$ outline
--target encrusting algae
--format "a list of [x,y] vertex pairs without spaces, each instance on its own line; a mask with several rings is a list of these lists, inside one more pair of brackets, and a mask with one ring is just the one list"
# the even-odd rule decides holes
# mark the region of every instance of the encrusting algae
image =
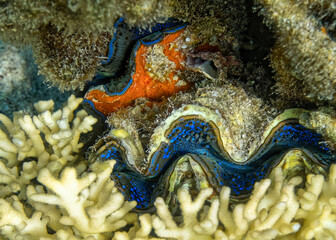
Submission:
[[163,3],[154,1],[112,1],[108,0],[100,1],[93,1],[89,0],[81,1],[72,0],[66,1],[20,1],[1,1],[0,2],[0,35],[2,40],[21,46],[31,44],[36,61],[39,66],[40,73],[46,76],[46,80],[62,89],[72,89],[83,88],[86,82],[93,78],[95,72],[95,68],[99,65],[101,60],[100,56],[104,55],[109,36],[113,34],[115,21],[120,17],[124,15],[130,24],[138,23],[146,26],[158,18],[163,16],[159,13],[163,7]]
[[[50,84],[55,85],[64,90],[77,89],[83,89],[86,83],[93,78],[96,68],[100,66],[108,44],[115,31],[115,23],[119,18],[123,17],[128,25],[140,27],[144,29],[153,26],[158,21],[162,22],[168,18],[177,17],[193,26],[193,32],[205,42],[210,40],[216,44],[220,41],[237,44],[237,40],[244,28],[242,27],[246,20],[241,1],[228,1],[232,6],[219,8],[215,1],[210,2],[202,0],[193,1],[161,0],[126,0],[107,0],[99,1],[85,0],[81,1],[75,0],[22,1],[18,0],[12,1],[0,0],[0,35],[2,40],[20,46],[31,45],[35,59],[39,67],[39,72],[44,75]],[[222,37],[216,40],[211,37],[216,33]],[[210,21],[212,28],[207,27]],[[206,3],[209,7],[203,8]],[[184,9],[188,9],[187,14]],[[198,9],[203,9],[201,13]],[[202,22],[207,24],[199,24]]]
[[336,52],[335,50],[336,46],[335,24],[336,18],[335,11],[336,7],[334,1],[278,1],[258,0],[257,3],[260,4],[260,14],[264,15],[266,24],[274,28],[277,36],[275,45],[272,51],[271,58],[271,64],[276,73],[278,92],[290,101],[292,100],[297,101],[301,99],[305,99],[320,104],[324,102],[329,102],[335,105],[336,77],[336,70],[335,66]]

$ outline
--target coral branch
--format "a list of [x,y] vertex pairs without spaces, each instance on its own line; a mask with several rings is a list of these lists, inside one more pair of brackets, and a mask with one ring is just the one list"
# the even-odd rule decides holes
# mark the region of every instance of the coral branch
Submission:
[[217,231],[218,223],[217,212],[218,214],[219,203],[218,199],[214,199],[212,203],[208,212],[203,219],[199,220],[198,219],[197,215],[202,208],[204,203],[208,197],[210,197],[213,191],[211,188],[202,190],[193,202],[189,193],[185,190],[179,190],[178,194],[178,198],[180,202],[184,223],[179,226],[175,223],[169,211],[167,206],[164,202],[163,199],[159,198],[156,200],[155,205],[157,208],[158,216],[153,218],[153,226],[157,235],[161,237],[171,238],[178,239],[207,239],[213,234]]
[[[21,190],[21,195],[25,198],[25,185],[29,184],[32,179],[36,178],[39,171],[46,166],[54,173],[58,172],[66,165],[68,161],[75,161],[78,157],[79,150],[84,145],[79,142],[80,135],[92,130],[92,126],[97,120],[91,116],[89,116],[84,110],[77,112],[75,117],[74,112],[83,99],[72,96],[68,98],[68,104],[63,109],[53,113],[52,110],[54,103],[51,101],[42,101],[34,105],[39,114],[35,116],[23,115],[20,113],[16,113],[13,122],[5,116],[0,113],[0,120],[3,125],[3,129],[0,129],[0,157],[2,161],[0,164],[0,183],[7,185],[0,187],[2,196],[6,196],[12,192],[17,192]],[[22,171],[18,173],[18,166],[22,160]],[[29,158],[34,158],[28,161],[25,160]]]
[[[48,169],[43,169],[38,176],[38,180],[44,185],[50,189],[54,193],[46,194],[35,194],[31,196],[31,200],[47,204],[57,205],[65,210],[68,213],[63,215],[59,222],[65,225],[69,225],[73,226],[85,234],[107,232],[116,230],[126,225],[128,223],[123,219],[135,205],[135,202],[124,202],[124,196],[119,192],[114,190],[114,183],[108,179],[113,169],[114,162],[110,161],[107,168],[99,174],[91,173],[81,178],[76,178],[76,170],[73,168],[65,168],[60,179],[54,178]],[[100,194],[98,198],[91,195],[99,187],[104,194]],[[91,184],[94,187],[92,192],[90,188]]]

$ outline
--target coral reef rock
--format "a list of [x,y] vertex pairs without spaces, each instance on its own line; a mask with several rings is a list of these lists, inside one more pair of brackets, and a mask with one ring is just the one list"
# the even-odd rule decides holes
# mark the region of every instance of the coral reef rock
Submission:
[[93,77],[95,72],[95,68],[99,65],[101,55],[102,57],[108,44],[108,37],[111,36],[114,30],[114,22],[120,17],[124,15],[130,24],[136,23],[147,26],[155,19],[160,16],[158,11],[164,7],[162,3],[150,0],[136,1],[112,1],[108,0],[100,1],[57,1],[49,0],[44,2],[36,1],[2,1],[0,12],[0,35],[2,40],[18,45],[31,45],[41,73],[45,75],[47,80],[63,89],[70,89],[83,88],[85,83]]
[[101,65],[101,60],[104,60],[109,41],[113,38],[115,31],[115,24],[120,17],[124,18],[127,25],[131,27],[136,27],[142,30],[146,28],[150,30],[157,22],[163,22],[169,18],[175,17],[182,21],[190,23],[194,38],[201,42],[224,46],[228,49],[233,46],[237,47],[246,22],[246,15],[244,11],[244,1],[237,1],[231,0],[220,4],[216,1],[197,0],[193,1],[167,0],[131,0],[112,0],[95,1],[89,0],[77,1],[73,0],[65,1],[58,0],[38,1],[16,1],[1,1],[0,18],[0,36],[3,41],[18,45],[31,45],[41,73],[46,76],[46,80],[62,89],[83,89],[85,84],[94,77],[96,68]]
[[26,63],[23,57],[16,48],[6,45],[5,45],[0,42],[0,99],[9,96],[13,92],[15,88],[24,87],[28,87],[29,83],[27,80],[25,83],[26,77]]
[[284,1],[279,1],[257,0],[261,5],[260,13],[265,16],[265,20],[268,25],[274,28],[277,37],[276,44],[272,54],[272,66],[276,72],[278,92],[287,96],[294,95],[296,99],[302,98],[319,104],[326,102],[336,103],[336,70],[335,66],[336,56],[336,40],[334,31],[335,27],[335,3],[332,1],[292,1],[288,0]]

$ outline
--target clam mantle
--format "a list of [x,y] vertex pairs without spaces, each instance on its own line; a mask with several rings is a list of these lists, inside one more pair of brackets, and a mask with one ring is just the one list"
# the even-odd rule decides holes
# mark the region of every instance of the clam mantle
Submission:
[[[162,197],[168,200],[174,198],[173,193],[177,188],[183,186],[198,193],[202,188],[214,188],[214,194],[218,194],[224,186],[231,188],[231,201],[240,202],[249,197],[255,183],[268,176],[273,169],[279,165],[286,169],[291,176],[310,173],[325,173],[336,160],[336,156],[320,134],[299,124],[300,115],[309,112],[303,109],[289,109],[280,114],[263,126],[263,128],[248,149],[240,150],[235,142],[228,121],[229,116],[222,115],[221,112],[199,104],[184,104],[179,108],[173,111],[165,118],[160,117],[160,110],[153,118],[153,122],[157,122],[157,118],[164,120],[149,131],[150,126],[142,126],[142,128],[148,128],[149,142],[142,141],[137,132],[136,125],[129,116],[123,116],[128,119],[122,122],[128,127],[117,127],[122,120],[119,112],[109,118],[111,129],[107,135],[98,141],[94,147],[90,158],[91,162],[111,160],[116,160],[116,164],[111,176],[116,185],[129,201],[136,200],[138,211],[152,211],[156,197]],[[201,89],[203,96],[213,90]],[[170,102],[179,102],[181,97],[176,97]],[[196,98],[190,102],[199,102],[196,95],[191,94]],[[228,90],[217,89],[217,94]],[[249,132],[249,136],[253,136],[255,132]],[[266,112],[265,107],[258,110]],[[245,103],[253,100],[246,98]],[[235,90],[241,91],[240,87]]]

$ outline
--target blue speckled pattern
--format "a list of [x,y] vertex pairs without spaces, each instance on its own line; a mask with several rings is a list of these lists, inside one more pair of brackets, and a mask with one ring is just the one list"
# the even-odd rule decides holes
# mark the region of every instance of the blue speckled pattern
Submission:
[[300,149],[305,153],[317,164],[326,169],[332,164],[336,162],[336,156],[323,141],[322,136],[314,131],[306,128],[299,124],[294,120],[288,120],[279,124],[273,130],[269,136],[256,152],[245,163],[237,163],[231,159],[219,140],[219,133],[216,125],[212,122],[206,122],[200,119],[196,116],[185,116],[176,120],[165,134],[169,143],[162,143],[150,160],[147,170],[142,175],[127,164],[127,159],[125,159],[124,149],[118,148],[118,144],[113,144],[108,147],[100,154],[101,160],[115,159],[117,163],[111,176],[120,190],[123,192],[127,200],[136,200],[138,210],[145,210],[153,206],[153,202],[157,196],[164,196],[168,187],[169,179],[177,161],[183,156],[187,154],[191,156],[201,166],[205,173],[211,186],[218,192],[224,186],[229,186],[231,189],[231,195],[238,198],[250,194],[255,183],[263,178],[267,177],[272,169],[277,166],[287,152],[293,149]]

